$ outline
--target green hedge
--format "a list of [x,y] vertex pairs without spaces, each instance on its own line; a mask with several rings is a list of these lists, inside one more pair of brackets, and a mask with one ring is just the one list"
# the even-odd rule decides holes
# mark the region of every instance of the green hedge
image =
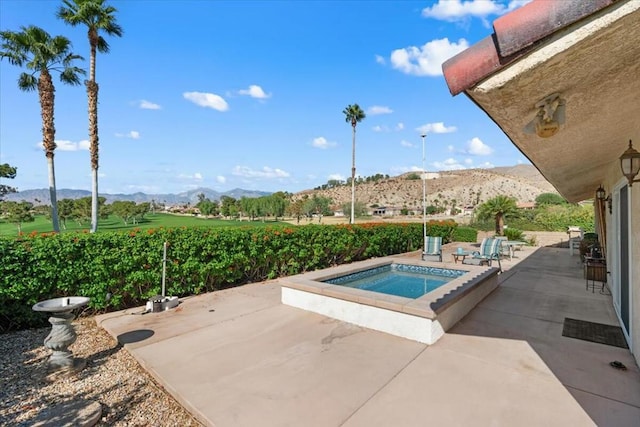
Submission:
[[452,241],[459,242],[477,242],[477,236],[478,232],[476,229],[468,227],[458,227],[454,230]]
[[[47,234],[34,234],[16,239],[0,239],[0,331],[47,324],[44,316],[30,309],[36,302],[56,297],[77,295],[91,297],[89,307],[93,312],[117,310],[142,305],[161,290],[163,243],[168,242],[166,287],[168,295],[181,296],[197,294],[355,261],[416,250],[422,246],[422,224],[374,224],[326,226],[319,225],[204,229],[200,228],[154,229],[119,232]],[[428,225],[428,234],[442,236],[449,241],[456,223],[435,222]]]

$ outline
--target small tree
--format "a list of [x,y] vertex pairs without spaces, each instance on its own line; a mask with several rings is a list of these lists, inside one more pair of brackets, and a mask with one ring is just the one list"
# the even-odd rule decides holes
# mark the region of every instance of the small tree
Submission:
[[92,208],[92,201],[91,197],[83,197],[73,201],[73,209],[72,214],[73,218],[77,220],[80,225],[84,222],[88,222],[91,220]]
[[[16,175],[17,171],[15,167],[9,166],[11,165],[4,163],[6,164],[0,164],[0,178],[14,179]],[[7,194],[16,192],[15,188],[2,184],[0,184],[0,200],[2,200],[3,196]]]
[[6,201],[2,203],[2,212],[7,222],[11,223],[17,226],[18,234],[22,231],[21,227],[24,222],[33,222],[34,218],[31,212],[33,206],[31,203],[23,201],[21,202],[8,202]]
[[[367,210],[366,206],[363,202],[357,201],[355,203],[355,209],[354,216],[357,217],[365,216],[367,214]],[[349,201],[348,203],[344,203],[342,206],[343,211],[345,215],[350,217],[351,215],[351,205]]]
[[212,215],[216,215],[219,213],[218,204],[216,201],[212,201],[207,198],[203,198],[205,199],[199,201],[199,202],[196,206],[200,211],[202,215],[207,216]]
[[515,198],[499,195],[492,199],[488,200],[479,206],[477,210],[478,219],[482,221],[487,220],[491,218],[495,218],[495,228],[496,234],[502,236],[504,227],[504,219],[507,217],[514,218],[519,215],[519,211],[517,207]]
[[67,228],[67,220],[72,220],[75,218],[74,199],[63,199],[58,201],[58,212],[62,227],[65,231]]
[[238,212],[238,201],[234,198],[229,196],[223,195],[220,200],[221,208],[221,214],[226,217],[233,217],[237,216]]
[[536,208],[545,205],[560,205],[567,204],[567,201],[563,197],[558,194],[554,193],[542,193],[536,197],[535,202]]
[[299,199],[294,202],[290,203],[287,207],[287,212],[291,217],[296,218],[298,224],[299,224],[301,216],[303,215],[303,210],[305,201],[303,199]]

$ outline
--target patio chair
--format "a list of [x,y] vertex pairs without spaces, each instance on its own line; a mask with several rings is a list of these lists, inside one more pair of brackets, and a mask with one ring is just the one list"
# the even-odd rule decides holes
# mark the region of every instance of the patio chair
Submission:
[[466,258],[463,261],[464,264],[481,265],[485,263],[489,266],[491,266],[493,260],[497,260],[500,271],[502,271],[500,259],[501,257],[501,250],[502,240],[493,238],[484,238],[481,243],[479,251],[472,252],[471,256]]
[[425,241],[425,245],[424,250],[422,254],[422,260],[430,260],[442,262],[442,237],[426,236]]

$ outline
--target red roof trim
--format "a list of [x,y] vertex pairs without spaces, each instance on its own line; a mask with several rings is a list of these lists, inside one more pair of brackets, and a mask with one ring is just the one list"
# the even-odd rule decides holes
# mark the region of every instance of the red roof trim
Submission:
[[614,3],[617,0],[572,0],[546,1],[534,1],[508,14],[496,19],[493,26],[498,41],[497,46],[501,56],[509,56],[555,32]]
[[619,1],[620,0],[555,0],[535,0],[522,7],[497,19],[494,23],[494,32],[491,36],[486,38],[450,59],[443,64],[443,72],[451,94],[456,95],[470,88],[529,51],[537,42],[563,28],[598,11]]

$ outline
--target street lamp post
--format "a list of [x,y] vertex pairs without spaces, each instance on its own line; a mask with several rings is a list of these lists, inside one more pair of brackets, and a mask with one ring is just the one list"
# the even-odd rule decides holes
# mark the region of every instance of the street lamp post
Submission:
[[421,134],[422,142],[422,177],[423,205],[423,254],[426,248],[426,239],[427,235],[426,226],[426,181],[425,158],[425,141],[426,133]]

